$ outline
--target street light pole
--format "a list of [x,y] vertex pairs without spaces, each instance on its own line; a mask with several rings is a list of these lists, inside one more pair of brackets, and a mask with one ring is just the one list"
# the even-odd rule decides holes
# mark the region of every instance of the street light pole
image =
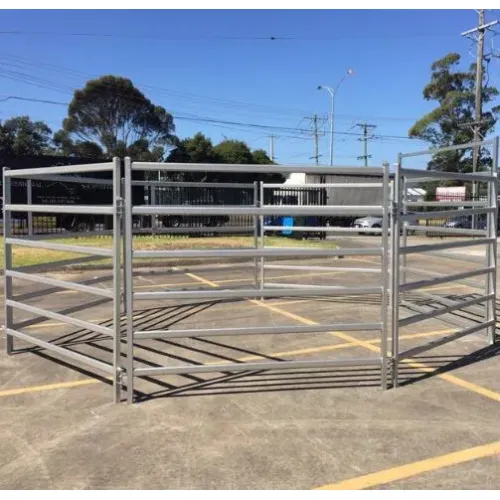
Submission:
[[351,69],[349,69],[336,86],[335,88],[330,87],[322,85],[318,86],[318,90],[324,89],[329,93],[330,97],[330,165],[333,166],[334,148],[334,107],[335,97],[338,89],[343,82],[347,76],[352,76],[355,72]]

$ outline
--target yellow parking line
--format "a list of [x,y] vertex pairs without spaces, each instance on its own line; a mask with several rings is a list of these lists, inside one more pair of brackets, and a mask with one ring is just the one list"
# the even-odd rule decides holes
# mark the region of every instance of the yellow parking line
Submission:
[[[489,398],[495,401],[500,401],[500,394],[496,392],[460,378],[456,376],[447,374],[438,374],[437,377],[455,385]],[[319,323],[311,319],[285,310],[279,307],[267,304],[261,301],[252,299],[246,299],[251,303],[282,315],[294,320],[300,323],[308,325],[317,325]],[[360,340],[343,332],[329,332],[338,338],[350,342],[374,352],[381,352],[378,348],[366,341]],[[437,369],[411,359],[401,361],[405,364],[424,372],[432,372]],[[187,273],[187,275],[212,287],[218,287],[217,284],[193,273]]]
[[14,396],[28,393],[39,392],[67,388],[71,388],[94,384],[101,383],[100,381],[96,379],[89,378],[87,379],[77,380],[43,385],[23,387],[11,389],[0,391],[0,397]]
[[492,443],[426,459],[408,464],[368,474],[355,478],[335,483],[322,486],[314,489],[321,490],[358,490],[375,487],[428,472],[483,458],[494,456],[500,454],[500,441]]

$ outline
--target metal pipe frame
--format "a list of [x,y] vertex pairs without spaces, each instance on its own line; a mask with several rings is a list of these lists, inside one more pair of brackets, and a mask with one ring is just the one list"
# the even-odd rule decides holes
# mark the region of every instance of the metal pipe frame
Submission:
[[358,188],[383,188],[383,183],[322,183],[292,184],[278,184],[264,183],[264,189],[280,189],[284,190],[293,189],[305,189],[328,188],[343,188],[356,186],[354,187]]
[[212,188],[244,189],[254,189],[254,183],[233,183],[211,182],[191,182],[159,181],[149,180],[151,181],[144,181],[132,180],[131,183],[132,186],[159,187],[171,187]]
[[[328,215],[343,214],[364,215],[388,214],[384,204],[373,206],[277,206],[264,204],[264,189],[268,186],[260,182],[254,187],[254,203],[248,206],[203,206],[197,207],[175,206],[131,206],[130,186],[132,185],[131,172],[135,170],[157,170],[212,171],[222,172],[235,171],[229,165],[178,164],[147,164],[126,159],[125,168],[125,183],[126,213],[125,235],[127,252],[125,256],[127,281],[126,298],[128,316],[126,385],[128,402],[134,402],[134,377],[203,372],[219,372],[310,367],[375,365],[381,367],[381,386],[387,388],[387,288],[387,283],[382,277],[380,286],[361,287],[321,286],[265,283],[265,270],[274,268],[264,259],[285,258],[329,257],[351,255],[373,255],[381,258],[380,269],[345,268],[351,270],[384,274],[384,267],[389,261],[387,241],[374,248],[334,249],[317,249],[294,247],[286,248],[266,248],[264,238],[265,230],[264,215]],[[135,331],[132,315],[134,301],[138,300],[231,299],[314,296],[355,295],[361,294],[382,294],[382,315],[380,323],[336,323],[302,326],[277,326],[174,330]],[[334,330],[380,330],[382,351],[381,357],[358,360],[343,360],[291,361],[241,364],[143,368],[134,365],[134,340],[157,338],[193,338],[207,336],[283,334],[324,332]],[[145,214],[214,215],[248,215],[254,217],[254,243],[252,248],[225,249],[136,251],[132,247],[132,216]],[[245,289],[216,287],[198,290],[134,292],[132,278],[132,259],[151,258],[247,258],[254,263],[256,287]],[[382,189],[387,199],[389,179],[388,166],[369,170],[383,178],[383,182],[371,183],[365,187]],[[248,166],[245,170],[253,173],[270,172],[288,173],[292,168],[273,165],[262,166]],[[293,172],[306,170],[318,174],[323,168],[294,167]],[[325,173],[346,173],[344,169],[330,167],[323,169]],[[380,232],[388,237],[388,223],[387,218]],[[317,266],[299,266],[313,271]],[[291,186],[281,185],[272,188],[287,189]],[[347,172],[359,172],[358,168],[351,168]]]
[[312,226],[266,226],[263,228],[267,231],[278,232],[285,230],[297,231],[306,232],[314,232],[337,233],[359,233],[382,234],[382,228],[348,228],[333,226],[318,227]]
[[[496,314],[497,224],[498,210],[497,187],[498,149],[498,137],[491,141],[483,141],[480,145],[493,144],[493,165],[489,172],[470,174],[463,174],[403,168],[403,158],[446,151],[457,150],[473,146],[472,144],[408,154],[399,154],[395,173],[392,238],[393,249],[391,270],[392,274],[392,344],[393,387],[397,387],[398,383],[400,361],[474,333],[485,331],[489,344],[495,342]],[[399,329],[433,318],[439,318],[452,312],[480,306],[484,304],[484,321],[437,340],[401,352],[399,346]],[[407,185],[416,181],[421,182],[423,178],[434,180],[447,180],[476,181],[488,183],[488,201],[427,202],[409,202],[406,195]],[[465,248],[472,246],[483,246],[486,252],[484,267],[455,274],[439,275],[432,272],[410,268],[406,262],[407,255],[442,251],[455,248]],[[441,302],[442,308],[429,310],[408,302],[410,306],[421,313],[400,319],[401,294],[413,290],[417,290],[444,283],[468,281],[468,277],[485,276],[484,295],[472,299],[452,300],[430,294],[419,292],[422,297],[434,298]],[[477,214],[486,214],[487,222],[486,230],[444,228],[408,225],[408,221],[419,216],[426,219]],[[407,231],[429,232],[481,237],[467,241],[449,242],[408,246],[408,238]],[[408,214],[408,207],[471,207],[467,209],[436,211]],[[412,272],[435,275],[429,279],[406,283],[406,272]],[[400,234],[400,223],[405,223],[405,229],[401,239]],[[404,265],[400,265],[400,256],[404,257]],[[402,283],[399,278],[400,269],[403,273]]]
[[[99,164],[25,169],[11,171],[5,168],[3,173],[4,189],[4,235],[5,331],[7,338],[7,355],[13,352],[13,339],[17,338],[85,366],[89,366],[112,376],[113,384],[114,402],[120,401],[121,389],[121,354],[120,350],[121,338],[120,322],[121,316],[121,275],[120,262],[123,201],[120,196],[121,161],[118,157],[111,162]],[[30,218],[32,213],[59,213],[104,214],[113,216],[113,240],[111,249],[54,243],[49,241],[41,241],[49,235],[32,236],[32,222],[29,223],[28,238],[12,237],[12,211],[27,212]],[[38,249],[56,250],[86,254],[95,257],[111,257],[113,262],[113,285],[111,289],[103,289],[75,282],[49,278],[41,275],[37,266],[13,267],[12,258],[12,246],[21,246]],[[50,286],[56,289],[60,288],[103,297],[113,303],[113,323],[110,327],[75,318],[70,315],[48,310],[25,303],[22,296],[13,297],[13,278]],[[17,329],[27,321],[15,326],[13,320],[13,312],[15,308],[38,317],[27,323],[39,323],[48,318],[86,330],[111,337],[113,342],[112,363],[107,363],[40,339]],[[110,205],[88,206],[33,205],[31,190],[33,186],[32,179],[41,181],[82,182],[91,183],[97,179],[71,177],[62,175],[89,172],[108,172],[112,173],[112,181],[102,182],[113,187],[113,200]],[[27,204],[11,204],[11,178],[27,178]],[[33,268],[38,272],[31,274],[26,271]],[[58,263],[52,263],[51,268],[55,267]],[[72,261],[80,261],[83,259],[72,259]]]
[[311,271],[322,271],[335,273],[336,272],[340,272],[342,273],[349,272],[370,273],[381,274],[382,272],[380,268],[376,268],[356,267],[352,268],[348,267],[314,266],[290,265],[270,264],[266,264],[265,267],[267,269],[284,270]]
[[475,147],[485,146],[494,144],[494,140],[487,140],[479,142],[472,142],[464,144],[440,148],[433,148],[410,153],[400,154],[401,159],[406,158],[425,155],[433,155],[444,152],[454,151],[462,149],[467,149]]

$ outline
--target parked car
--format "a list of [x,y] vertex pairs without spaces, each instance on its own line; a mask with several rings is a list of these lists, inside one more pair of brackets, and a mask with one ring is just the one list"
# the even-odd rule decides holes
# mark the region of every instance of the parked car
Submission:
[[[378,229],[382,228],[383,220],[383,216],[368,216],[360,218],[354,220],[353,227],[363,229]],[[408,215],[415,215],[408,222],[412,225],[416,225],[418,222],[417,215],[411,212],[408,212]],[[364,231],[358,234],[370,234]],[[390,226],[390,220],[389,223]],[[373,234],[379,234],[378,233]]]
[[[472,229],[472,216],[460,216],[451,219],[444,223],[443,227],[449,228],[462,229]],[[478,218],[476,225],[476,228],[480,230],[485,230],[487,227],[486,217],[483,216]]]

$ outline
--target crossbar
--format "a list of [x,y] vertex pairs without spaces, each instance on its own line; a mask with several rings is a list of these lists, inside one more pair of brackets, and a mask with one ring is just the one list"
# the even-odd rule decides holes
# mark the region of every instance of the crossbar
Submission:
[[402,254],[423,253],[432,251],[436,251],[474,246],[493,244],[496,240],[493,238],[483,238],[479,239],[448,242],[436,244],[427,244],[402,247],[399,252]]
[[110,257],[112,256],[112,250],[104,248],[81,246],[48,242],[36,240],[30,240],[19,238],[7,238],[4,240],[6,245],[16,245],[34,248],[63,251],[66,252],[80,253]]
[[218,372],[239,372],[259,370],[271,370],[317,368],[359,366],[381,366],[381,358],[351,358],[353,359],[337,360],[299,361],[279,361],[267,362],[245,363],[233,363],[213,365],[198,365],[171,367],[135,368],[134,375],[140,377],[173,374],[205,373]]
[[114,167],[114,162],[107,163],[102,163],[78,165],[58,166],[24,169],[16,169],[5,171],[5,177],[24,177],[28,176],[32,177],[36,176],[37,177],[53,174],[62,174],[83,173],[94,172],[111,171]]
[[5,302],[7,306],[12,307],[40,316],[52,319],[76,326],[85,330],[92,331],[113,337],[113,329],[75,318],[37,307],[13,300],[7,299]]
[[218,336],[262,335],[277,334],[296,334],[315,333],[331,331],[369,331],[378,330],[382,327],[382,323],[341,323],[323,324],[307,326],[292,326],[288,325],[278,326],[226,328],[202,329],[164,330],[158,330],[136,331],[134,335],[135,339],[180,338],[209,337]]
[[115,212],[113,206],[101,205],[47,205],[19,204],[7,204],[3,207],[8,211],[17,212],[48,213],[88,214],[104,214],[111,215]]
[[55,287],[96,295],[112,299],[113,297],[113,292],[109,290],[67,281],[49,278],[45,277],[40,274],[33,274],[11,270],[7,270],[4,275],[28,281],[49,285]]

